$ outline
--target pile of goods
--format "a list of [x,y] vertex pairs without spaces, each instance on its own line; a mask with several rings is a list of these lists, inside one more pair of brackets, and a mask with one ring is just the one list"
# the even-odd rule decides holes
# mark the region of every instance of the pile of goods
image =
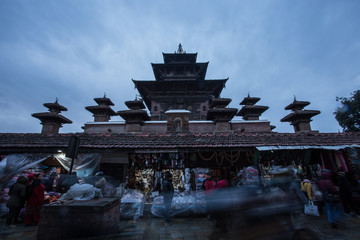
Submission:
[[139,217],[143,216],[145,200],[144,196],[140,191],[131,189],[127,189],[124,193],[122,199],[121,197],[120,212],[120,217],[124,219],[133,219],[135,222]]

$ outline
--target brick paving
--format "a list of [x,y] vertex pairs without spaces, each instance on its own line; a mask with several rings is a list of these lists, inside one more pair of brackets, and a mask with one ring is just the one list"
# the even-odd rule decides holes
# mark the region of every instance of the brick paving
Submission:
[[[152,217],[145,217],[136,222],[129,220],[120,220],[120,233],[103,236],[87,238],[85,239],[94,240],[120,240],[124,239],[131,240],[159,240],[204,240],[209,238],[214,226],[214,222],[210,221],[206,217],[183,218],[172,218],[173,222],[171,226],[165,226],[163,219]],[[316,232],[321,240],[345,240],[360,239],[360,218],[356,217],[344,217],[344,221],[339,225],[339,229],[331,229],[327,222],[326,214],[319,217],[307,217],[307,222],[306,226]],[[0,221],[0,239],[13,240],[36,240],[37,228],[36,226],[30,227],[24,227],[21,223],[15,228],[7,230],[3,229],[6,220],[3,217]],[[228,239],[226,235],[220,239]]]

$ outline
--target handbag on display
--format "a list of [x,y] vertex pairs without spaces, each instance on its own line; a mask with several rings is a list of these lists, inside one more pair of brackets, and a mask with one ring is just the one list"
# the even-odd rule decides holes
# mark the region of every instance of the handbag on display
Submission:
[[314,202],[310,200],[309,199],[309,203],[304,205],[304,211],[305,215],[314,216],[318,216],[320,215],[318,209],[318,207],[312,203]]

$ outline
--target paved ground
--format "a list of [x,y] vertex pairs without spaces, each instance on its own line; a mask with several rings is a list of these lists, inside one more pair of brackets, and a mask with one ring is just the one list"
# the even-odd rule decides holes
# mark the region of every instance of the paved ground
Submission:
[[[210,234],[214,228],[214,222],[210,221],[206,217],[196,218],[174,218],[172,226],[165,226],[162,219],[151,217],[145,217],[136,222],[129,220],[121,220],[120,225],[120,233],[106,236],[90,238],[94,240],[103,239],[107,240],[108,239],[144,239],[148,240],[157,239],[184,240],[182,239],[195,240],[209,239]],[[307,217],[307,227],[310,228],[316,232],[321,240],[335,240],[360,239],[360,233],[359,229],[360,225],[360,218],[352,217],[345,217],[343,223],[339,224],[339,229],[331,229],[327,222],[326,216],[319,217]],[[3,230],[4,222],[3,217],[0,221],[0,239],[15,240],[36,240],[37,227],[23,227],[23,225],[17,225],[17,228]],[[220,239],[227,239],[225,235]]]
[[326,215],[323,215],[319,217],[308,217],[307,228],[311,229],[316,232],[321,240],[350,240],[360,239],[360,217],[346,216],[344,217],[342,222],[339,225],[338,229],[333,229],[329,226]]

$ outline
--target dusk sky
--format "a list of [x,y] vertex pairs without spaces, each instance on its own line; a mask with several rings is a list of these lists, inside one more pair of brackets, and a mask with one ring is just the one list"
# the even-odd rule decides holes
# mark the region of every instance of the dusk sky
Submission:
[[[209,62],[206,79],[229,79],[220,97],[233,98],[229,107],[241,109],[240,101],[248,95],[261,98],[258,104],[270,107],[259,119],[269,120],[277,132],[295,132],[288,122],[283,123],[279,120],[291,112],[283,109],[293,101],[295,95],[297,100],[312,102],[305,109],[322,111],[311,122],[312,129],[322,132],[335,132],[342,131],[332,112],[341,105],[335,100],[337,96],[350,97],[353,91],[360,89],[360,1],[356,0],[311,0],[293,1],[289,0],[205,1],[151,1],[61,0],[1,0],[0,5],[0,133],[41,133],[40,120],[32,117],[32,113],[48,111],[42,103],[54,102],[57,97],[60,104],[68,108],[62,115],[72,120],[74,124],[65,124],[59,133],[82,132],[83,123],[94,121],[92,115],[84,107],[96,105],[93,98],[107,96],[114,102],[114,111],[126,110],[125,101],[134,99],[137,93],[132,80],[155,80],[150,63],[163,63],[162,52],[173,53],[180,42],[187,53],[198,52],[198,62]],[[110,121],[122,121],[121,116],[114,116]],[[240,116],[233,120],[241,120]]]

